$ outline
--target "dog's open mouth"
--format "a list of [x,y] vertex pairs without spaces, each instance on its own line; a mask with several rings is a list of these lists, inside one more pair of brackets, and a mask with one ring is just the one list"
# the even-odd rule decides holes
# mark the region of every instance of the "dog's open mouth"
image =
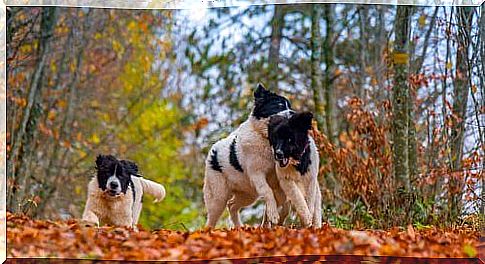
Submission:
[[288,165],[289,161],[289,159],[287,158],[281,158],[283,159],[278,159],[279,166],[282,167],[286,167]]

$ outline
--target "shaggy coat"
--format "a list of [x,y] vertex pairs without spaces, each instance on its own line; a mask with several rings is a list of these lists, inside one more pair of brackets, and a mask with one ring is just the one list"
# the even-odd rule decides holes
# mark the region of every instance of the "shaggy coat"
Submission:
[[271,223],[276,224],[286,216],[287,210],[284,206],[279,216],[278,205],[284,205],[286,198],[278,185],[275,173],[274,161],[269,143],[267,130],[269,117],[275,114],[283,114],[292,112],[290,103],[287,99],[266,90],[260,83],[254,93],[255,105],[249,118],[227,137],[216,142],[209,151],[206,161],[204,184],[203,190],[205,203],[207,210],[207,226],[214,227],[227,205],[234,226],[240,226],[239,210],[254,203],[259,197],[263,198],[266,204],[266,216]]
[[[142,208],[142,200],[143,194],[147,193],[155,197],[155,202],[161,201],[165,196],[165,189],[162,185],[139,176],[135,164],[124,160],[120,161],[116,160],[113,156],[104,156],[100,155],[97,159],[97,175],[88,183],[88,193],[87,200],[83,215],[82,220],[88,223],[92,223],[99,226],[100,222],[111,225],[120,226],[126,226],[136,228]],[[118,192],[113,191],[111,187],[116,184],[111,184],[113,179],[118,180],[120,187]],[[113,176],[107,177],[105,174]]]
[[289,118],[278,116],[271,117],[269,124],[269,137],[275,160],[276,174],[281,188],[286,196],[297,212],[303,225],[307,227],[312,225],[316,227],[321,227],[322,223],[321,194],[318,181],[319,163],[320,162],[317,147],[312,137],[307,134],[311,128],[312,114],[308,112],[295,114]]

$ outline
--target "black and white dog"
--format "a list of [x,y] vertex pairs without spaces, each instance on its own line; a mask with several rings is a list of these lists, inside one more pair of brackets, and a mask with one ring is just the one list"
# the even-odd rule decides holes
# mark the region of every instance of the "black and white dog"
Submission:
[[[227,137],[216,142],[209,151],[206,161],[204,184],[203,190],[205,205],[207,209],[207,226],[214,227],[227,205],[234,226],[240,226],[239,210],[254,203],[259,197],[263,197],[266,205],[266,215],[270,223],[277,224],[286,217],[288,210],[285,206],[286,198],[278,185],[275,173],[275,164],[268,138],[268,125],[269,117],[276,114],[289,116],[294,112],[288,99],[267,90],[259,83],[254,93],[255,104],[249,118]],[[283,208],[279,213],[278,210],[280,204]]]
[[96,161],[96,165],[97,175],[88,183],[88,195],[86,204],[82,218],[83,221],[95,224],[99,226],[100,221],[106,224],[118,226],[126,226],[135,228],[141,212],[142,206],[142,197],[145,192],[155,197],[156,202],[161,201],[165,196],[165,188],[161,185],[155,182],[142,178],[138,171],[137,165],[131,161],[125,160],[119,160],[111,155],[98,155]]
[[319,228],[322,224],[321,205],[322,199],[318,181],[319,163],[319,157],[317,148],[313,139],[308,133],[312,126],[312,120],[313,116],[311,112],[294,113],[290,118],[277,115],[271,117],[268,126],[269,139],[275,159],[276,169],[276,174],[281,188],[298,214],[303,225],[308,227],[312,225]]

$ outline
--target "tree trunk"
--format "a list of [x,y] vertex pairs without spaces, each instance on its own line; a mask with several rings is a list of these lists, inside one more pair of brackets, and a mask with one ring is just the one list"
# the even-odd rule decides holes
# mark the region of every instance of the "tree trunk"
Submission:
[[359,28],[360,34],[359,47],[360,45],[359,58],[360,62],[359,66],[360,76],[359,85],[357,89],[357,96],[361,99],[365,101],[365,97],[364,90],[367,75],[368,75],[366,71],[367,65],[366,55],[370,52],[368,44],[368,31],[367,27],[368,11],[368,7],[365,5],[361,5],[358,10],[359,18]]
[[420,56],[415,59],[411,68],[412,68],[412,73],[417,74],[421,71],[427,52],[429,46],[429,42],[431,35],[432,32],[435,28],[435,24],[437,16],[438,10],[439,12],[439,7],[435,7],[435,10],[432,17],[430,22],[423,42],[423,46],[422,51]]
[[410,28],[410,18],[411,8],[407,6],[398,6],[397,8],[394,29],[395,35],[394,52],[393,57],[394,75],[393,96],[392,100],[393,106],[392,134],[393,140],[393,170],[396,187],[408,191],[410,187],[409,179],[408,148],[407,140],[408,134],[408,102],[409,98],[408,73],[409,56],[407,52],[408,51]]
[[[482,29],[480,33],[480,41],[479,45],[480,49],[479,54],[481,54],[481,65],[478,67],[482,69],[482,72],[485,71],[485,29],[485,15],[485,8],[481,7],[480,24],[480,28]],[[485,191],[483,191],[483,189],[485,185],[485,178],[482,174],[481,181],[481,189],[482,187],[481,196],[481,216],[485,215]],[[482,75],[480,75],[480,81],[482,89],[482,90],[485,89],[485,77],[482,73]],[[478,111],[476,111],[478,126],[479,124],[479,131],[484,131],[484,127],[480,125],[479,120]],[[485,139],[485,135],[481,133],[482,146],[484,145],[483,142]],[[483,107],[483,100],[481,104]],[[482,96],[484,93],[482,92]]]
[[[42,79],[42,74],[50,49],[50,43],[49,41],[52,34],[56,19],[57,8],[53,7],[51,8],[46,8],[42,9],[42,18],[40,28],[41,32],[41,36],[39,48],[39,58],[37,66],[34,72],[27,100],[27,104],[24,109],[20,123],[19,130],[16,134],[16,138],[12,140],[12,148],[7,163],[7,174],[11,179],[13,184],[17,183],[18,181],[15,169],[16,160],[23,143],[23,140],[29,120],[31,120],[31,114],[37,94],[41,87]],[[12,204],[18,199],[14,199],[14,189],[9,188],[8,198],[10,198],[9,203],[9,209],[14,211],[18,208]]]
[[318,127],[320,131],[324,132],[326,128],[325,121],[325,100],[323,92],[321,85],[320,52],[321,47],[320,43],[321,41],[319,21],[321,15],[320,8],[316,5],[312,5],[311,18],[311,37],[310,41],[311,47],[311,87],[313,91],[314,111]]
[[[468,56],[471,39],[470,35],[472,23],[473,9],[469,7],[457,7],[458,29],[458,45],[456,57],[456,71],[453,92],[453,125],[451,129],[450,145],[452,170],[456,171],[461,169],[461,162],[463,154],[464,125],[466,118],[466,111],[468,100],[468,93],[470,89],[469,84],[469,65]],[[450,208],[451,220],[455,220],[461,210],[461,197],[463,186],[462,180],[455,177],[451,177],[450,182],[451,199]]]
[[[419,172],[418,168],[417,149],[416,129],[415,122],[415,108],[414,103],[415,101],[416,91],[412,90],[414,91],[410,91],[410,98],[408,106],[408,113],[409,117],[408,122],[408,149],[409,175],[411,181],[415,181]],[[426,55],[430,37],[437,17],[438,7],[436,7],[430,23],[429,28],[425,36],[421,56],[416,59],[411,67],[411,73],[418,74],[421,70]]]
[[333,10],[334,6],[330,4],[326,4],[324,7],[324,16],[326,20],[326,35],[324,40],[323,49],[323,53],[325,65],[325,71],[324,76],[323,85],[322,85],[325,97],[325,111],[326,133],[330,142],[334,144],[335,142],[333,115],[334,99],[333,81],[334,77],[334,45],[332,45],[333,39],[334,38],[333,29],[334,20],[333,19]]
[[284,10],[282,5],[274,5],[274,15],[271,24],[272,31],[271,36],[271,41],[269,50],[268,61],[268,69],[269,71],[267,88],[274,91],[278,89],[279,68],[280,54],[280,47],[282,35],[282,30],[284,26]]
[[[72,140],[71,137],[72,124],[75,116],[76,102],[78,99],[78,94],[77,90],[79,82],[79,77],[82,72],[82,68],[85,49],[88,44],[89,39],[88,35],[91,34],[89,28],[90,16],[92,12],[91,8],[83,19],[83,24],[81,28],[73,28],[73,30],[79,30],[81,33],[77,45],[76,44],[74,38],[72,41],[72,53],[75,54],[74,60],[76,64],[74,72],[72,74],[72,78],[68,84],[68,100],[64,117],[63,117],[59,131],[60,131],[60,140]],[[60,151],[60,141],[54,145],[54,147],[46,173],[46,178],[50,179],[51,187],[49,191],[44,193],[42,199],[47,201],[50,200],[57,190],[56,186],[60,186],[60,182],[62,182],[62,176],[67,174],[62,174],[61,172],[63,165],[63,161],[69,149],[65,148],[64,152],[59,155]],[[39,206],[38,212],[42,212],[47,203],[45,202]]]

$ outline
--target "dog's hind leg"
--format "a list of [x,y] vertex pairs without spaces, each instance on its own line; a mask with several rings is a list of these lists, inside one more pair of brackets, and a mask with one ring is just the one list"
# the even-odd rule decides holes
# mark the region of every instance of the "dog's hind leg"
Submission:
[[253,197],[246,194],[240,193],[235,193],[232,199],[229,200],[228,204],[228,208],[230,213],[231,219],[235,227],[237,227],[241,226],[240,215],[239,217],[239,212],[242,207],[245,207],[251,205],[257,198],[258,197]]
[[207,220],[206,227],[215,227],[217,222],[225,208],[229,199],[229,188],[228,188],[224,177],[221,173],[208,168],[204,179],[203,194],[204,192],[204,200],[207,211]]
[[277,189],[273,189],[273,190],[278,207],[280,219],[279,220],[279,225],[283,225],[285,220],[288,215],[290,210],[290,206],[291,206],[284,192],[281,188],[282,187],[278,186],[279,188]]

